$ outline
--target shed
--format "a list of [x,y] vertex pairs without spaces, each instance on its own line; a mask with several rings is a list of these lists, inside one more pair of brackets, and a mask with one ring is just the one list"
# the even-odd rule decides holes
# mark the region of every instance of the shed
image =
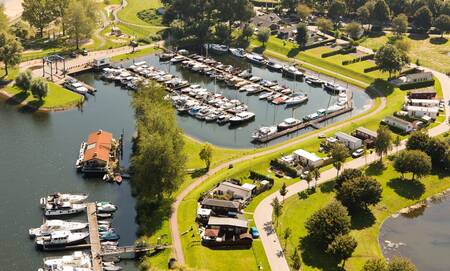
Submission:
[[363,144],[362,140],[358,138],[343,132],[338,131],[338,132],[335,133],[335,136],[339,141],[350,149],[353,150],[361,147]]
[[316,154],[308,152],[308,151],[301,149],[299,149],[293,152],[293,153],[296,159],[305,166],[310,167],[320,167],[323,163],[324,162],[323,158],[318,157]]

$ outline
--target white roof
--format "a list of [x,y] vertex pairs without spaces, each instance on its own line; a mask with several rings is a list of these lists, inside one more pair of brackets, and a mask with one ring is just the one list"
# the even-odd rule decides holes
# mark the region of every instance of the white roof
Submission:
[[232,226],[244,228],[248,228],[248,221],[246,220],[234,218],[226,217],[214,217],[212,216],[209,218],[208,225],[217,226]]
[[352,142],[361,142],[361,139],[355,137],[350,135],[343,132],[338,131],[338,132],[335,133],[335,135],[338,139],[339,138]]
[[250,190],[254,190],[252,189],[256,188],[256,185],[248,183],[245,183],[241,185],[243,186],[241,187],[246,188]]
[[202,216],[208,216],[210,215],[212,210],[210,209],[198,208],[197,211],[197,215]]
[[405,110],[406,109],[409,112],[413,111],[418,112],[423,112],[438,113],[439,109],[436,107],[430,107],[412,106],[406,106]]
[[293,152],[293,153],[298,156],[302,157],[310,161],[314,162],[322,160],[322,158],[318,157],[316,154],[312,153],[309,152],[302,149],[299,149]]
[[431,99],[410,99],[411,103],[415,104],[419,103],[420,104],[437,104],[437,105],[439,104],[439,100]]

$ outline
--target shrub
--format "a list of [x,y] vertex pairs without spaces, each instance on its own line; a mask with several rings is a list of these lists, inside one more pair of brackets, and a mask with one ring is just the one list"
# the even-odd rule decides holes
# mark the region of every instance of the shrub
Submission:
[[363,70],[365,74],[366,73],[367,73],[378,70],[380,68],[378,66],[374,66],[372,67],[366,68]]
[[32,79],[32,75],[30,70],[26,70],[26,71],[19,73],[17,77],[15,79],[15,84],[25,92],[29,90],[31,86]]
[[286,175],[287,175],[294,178],[298,176],[297,170],[294,168],[281,162],[276,159],[272,160],[271,160],[270,164],[271,166],[279,169],[286,173]]

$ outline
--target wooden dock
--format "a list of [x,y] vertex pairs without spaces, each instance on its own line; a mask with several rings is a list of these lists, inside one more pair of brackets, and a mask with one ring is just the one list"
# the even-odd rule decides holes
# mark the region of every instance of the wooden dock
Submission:
[[118,247],[114,249],[108,250],[106,249],[101,252],[101,256],[107,256],[123,254],[128,253],[140,253],[152,251],[156,251],[163,250],[167,248],[168,248],[172,247],[168,245],[151,245],[149,246],[128,246]]
[[102,261],[101,252],[102,252],[98,228],[97,213],[96,207],[96,203],[92,202],[87,204],[87,215],[89,227],[89,234],[92,258],[93,267],[93,271],[103,271],[102,265]]

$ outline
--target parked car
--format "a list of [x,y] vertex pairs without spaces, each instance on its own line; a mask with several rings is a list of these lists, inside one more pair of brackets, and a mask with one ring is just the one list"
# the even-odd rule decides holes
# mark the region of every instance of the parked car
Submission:
[[87,56],[88,54],[88,53],[87,49],[83,49],[81,52],[81,53],[83,56]]
[[72,58],[76,58],[77,56],[77,52],[75,51],[73,51],[68,55]]
[[364,153],[364,149],[360,148],[356,150],[352,153],[352,157],[355,158],[362,156]]
[[253,236],[251,237],[255,239],[259,238],[259,232],[256,227],[251,227],[250,232],[250,234]]

